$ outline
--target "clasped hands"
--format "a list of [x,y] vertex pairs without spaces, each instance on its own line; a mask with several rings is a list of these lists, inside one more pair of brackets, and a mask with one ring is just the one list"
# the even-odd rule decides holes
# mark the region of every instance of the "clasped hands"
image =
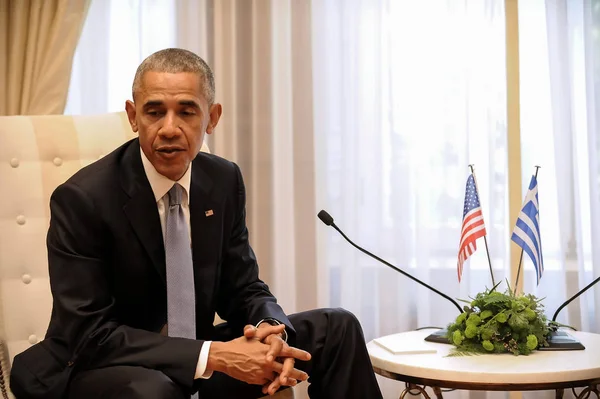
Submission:
[[262,385],[262,393],[272,395],[282,386],[294,386],[300,381],[308,380],[308,374],[294,367],[295,360],[309,361],[312,356],[307,352],[290,346],[281,338],[285,325],[274,326],[267,324],[262,324],[257,328],[251,325],[245,327],[243,336],[227,342],[213,342],[210,351],[208,367],[213,370],[223,372],[234,378],[251,384]]
[[244,329],[244,335],[246,339],[258,341],[269,346],[266,356],[267,365],[271,368],[272,378],[264,378],[262,393],[272,395],[282,386],[294,386],[300,381],[306,380],[309,376],[304,372],[295,368],[294,369],[295,359],[307,361],[312,357],[308,352],[289,346],[281,337],[286,325],[280,325],[274,326],[264,323],[257,328],[251,325],[247,325]]

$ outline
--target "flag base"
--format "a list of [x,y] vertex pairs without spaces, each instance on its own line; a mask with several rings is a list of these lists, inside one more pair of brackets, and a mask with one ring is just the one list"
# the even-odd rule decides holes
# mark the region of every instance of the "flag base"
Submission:
[[[561,351],[584,350],[585,346],[578,340],[563,330],[552,332],[548,339],[549,347],[541,347],[537,350],[544,351]],[[425,341],[446,344],[450,344],[446,337],[447,331],[446,329],[440,329],[429,335],[425,339]]]

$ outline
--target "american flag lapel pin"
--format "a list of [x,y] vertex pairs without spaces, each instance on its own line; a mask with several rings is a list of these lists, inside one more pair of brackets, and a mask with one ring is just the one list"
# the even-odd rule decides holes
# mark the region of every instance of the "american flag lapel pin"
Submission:
[[208,217],[212,216],[214,213],[212,209],[207,210],[205,212],[205,216]]

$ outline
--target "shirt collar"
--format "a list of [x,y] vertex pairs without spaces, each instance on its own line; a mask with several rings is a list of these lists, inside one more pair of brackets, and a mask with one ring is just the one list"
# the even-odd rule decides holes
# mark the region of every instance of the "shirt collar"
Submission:
[[190,165],[182,177],[178,181],[174,181],[158,173],[146,156],[142,149],[140,148],[141,157],[145,173],[150,184],[156,200],[157,202],[165,196],[175,183],[179,183],[183,187],[185,195],[182,200],[188,199],[189,204],[189,192],[191,180],[191,163]]

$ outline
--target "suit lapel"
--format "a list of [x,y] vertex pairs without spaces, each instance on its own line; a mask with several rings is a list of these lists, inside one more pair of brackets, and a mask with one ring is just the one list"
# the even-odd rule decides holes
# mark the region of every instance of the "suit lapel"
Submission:
[[159,214],[152,189],[143,169],[140,151],[139,140],[135,139],[123,156],[121,168],[121,185],[130,198],[123,209],[132,227],[150,258],[153,266],[159,274],[166,286],[166,275],[164,246]]
[[212,325],[215,286],[217,278],[217,266],[220,259],[222,234],[223,208],[218,198],[213,182],[214,176],[208,171],[208,161],[202,153],[194,160],[190,189],[190,221],[192,237],[192,251],[195,273],[197,310],[201,305],[203,312],[197,315],[199,323],[201,318],[207,318],[203,321]]

